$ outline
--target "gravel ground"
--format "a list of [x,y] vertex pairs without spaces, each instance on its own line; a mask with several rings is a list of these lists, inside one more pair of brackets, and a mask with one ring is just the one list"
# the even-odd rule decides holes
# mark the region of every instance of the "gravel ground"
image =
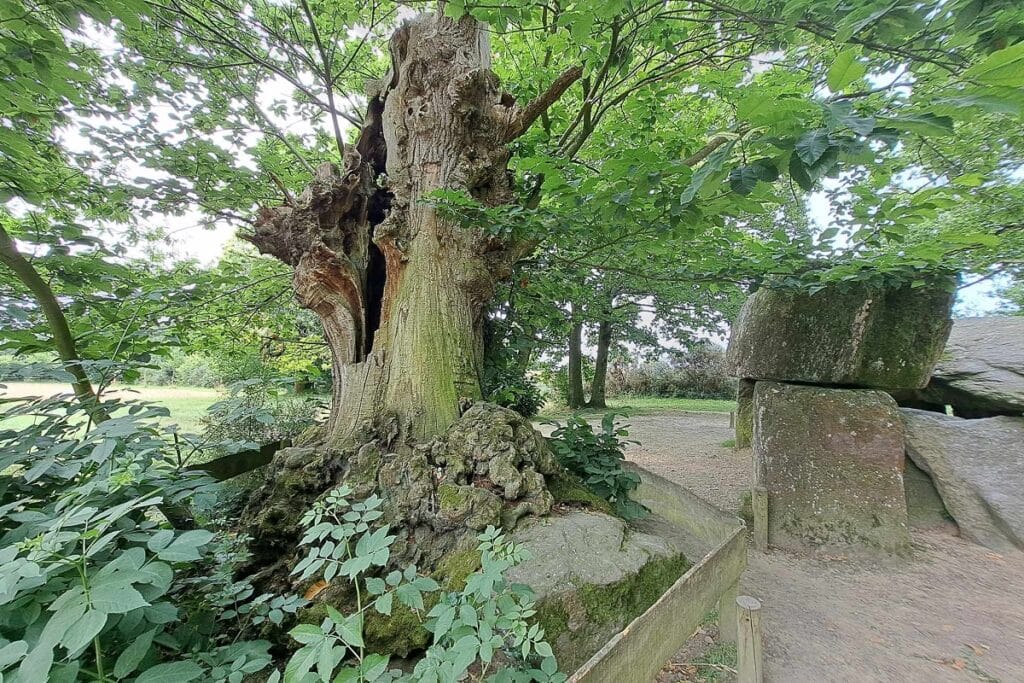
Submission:
[[[762,600],[765,636],[766,680],[772,683],[818,683],[826,681],[924,683],[975,681],[1024,682],[1024,553],[998,554],[960,539],[951,527],[913,530],[914,552],[911,558],[899,561],[866,563],[839,558],[824,560],[776,550],[766,554],[751,550],[741,590]],[[727,415],[703,413],[677,413],[631,418],[631,436],[643,444],[629,447],[628,459],[685,486],[720,507],[736,511],[741,493],[749,487],[750,451],[727,448],[720,445],[732,436]],[[691,643],[659,676],[659,683],[695,679],[681,663],[693,660],[702,650]],[[699,633],[705,648],[710,646],[708,633]]]

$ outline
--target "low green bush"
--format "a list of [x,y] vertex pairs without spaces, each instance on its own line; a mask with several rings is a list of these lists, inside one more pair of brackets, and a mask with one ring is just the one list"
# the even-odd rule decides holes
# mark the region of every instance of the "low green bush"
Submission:
[[645,516],[649,511],[629,496],[640,484],[640,476],[622,467],[625,459],[623,437],[628,436],[628,427],[616,424],[617,413],[609,412],[602,418],[600,431],[596,432],[588,421],[578,414],[571,415],[565,423],[551,422],[555,427],[549,442],[558,460],[566,469],[580,477],[585,486],[613,505],[617,514],[627,520]]

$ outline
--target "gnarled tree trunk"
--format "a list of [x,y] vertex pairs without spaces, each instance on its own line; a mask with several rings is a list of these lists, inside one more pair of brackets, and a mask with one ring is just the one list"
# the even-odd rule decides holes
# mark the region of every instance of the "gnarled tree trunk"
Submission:
[[491,71],[488,35],[484,27],[468,16],[456,21],[440,15],[424,15],[401,26],[391,40],[392,70],[370,93],[366,123],[354,147],[347,149],[342,170],[327,165],[294,205],[265,211],[251,241],[262,251],[295,266],[294,284],[299,301],[321,317],[333,357],[333,403],[325,437],[334,444],[349,442],[362,424],[384,416],[395,417],[403,435],[420,441],[443,431],[458,417],[460,403],[480,397],[481,315],[497,280],[507,277],[517,255],[515,247],[476,229],[468,229],[428,201],[435,191],[465,191],[487,207],[503,204],[512,200],[508,145],[580,75],[578,69],[565,74],[548,92],[526,107],[517,106]]
[[[391,39],[392,68],[386,77],[370,89],[366,121],[355,144],[346,148],[342,168],[322,165],[310,186],[292,204],[263,211],[254,234],[247,238],[261,250],[293,266],[297,300],[320,316],[333,359],[333,399],[329,418],[314,446],[280,452],[263,487],[250,498],[246,514],[258,562],[274,561],[287,548],[304,503],[341,479],[363,493],[381,491],[391,522],[403,528],[409,556],[435,558],[449,548],[436,535],[546,512],[551,503],[542,474],[553,472],[553,462],[538,434],[515,414],[491,405],[462,412],[480,397],[483,314],[497,281],[508,276],[520,249],[478,227],[467,227],[432,201],[433,192],[465,192],[487,207],[513,201],[508,145],[581,75],[579,67],[566,72],[532,103],[519,107],[492,74],[487,30],[469,16],[456,20],[440,15],[422,15],[401,25]],[[485,478],[492,488],[476,485]]]

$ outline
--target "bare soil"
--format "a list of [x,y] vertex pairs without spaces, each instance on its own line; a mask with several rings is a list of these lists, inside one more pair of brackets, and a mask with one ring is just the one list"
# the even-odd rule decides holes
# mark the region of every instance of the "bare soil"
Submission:
[[[762,600],[766,680],[775,683],[817,683],[825,681],[924,683],[976,681],[1024,682],[1024,553],[997,554],[959,538],[952,524],[943,527],[912,529],[914,553],[907,559],[868,563],[840,557],[821,559],[772,549],[767,555],[751,549],[741,591]],[[628,449],[628,459],[687,487],[723,509],[737,511],[742,492],[749,488],[751,452],[722,446],[732,436],[727,415],[704,413],[674,413],[631,418],[631,436],[643,444]],[[707,679],[711,671],[691,664],[713,645],[706,628],[659,673],[658,683]]]

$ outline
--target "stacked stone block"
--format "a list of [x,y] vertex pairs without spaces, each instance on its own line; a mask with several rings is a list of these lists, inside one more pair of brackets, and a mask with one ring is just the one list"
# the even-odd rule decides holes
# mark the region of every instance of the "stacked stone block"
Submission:
[[834,553],[900,553],[908,547],[907,512],[902,476],[905,454],[903,423],[895,402],[886,392],[899,389],[917,389],[926,386],[949,334],[952,294],[944,288],[878,287],[860,284],[830,286],[812,295],[802,291],[762,288],[748,298],[732,331],[727,362],[739,382],[736,445],[749,441],[753,447],[755,496],[767,496],[767,518],[754,521],[767,526],[768,542],[778,547]]

